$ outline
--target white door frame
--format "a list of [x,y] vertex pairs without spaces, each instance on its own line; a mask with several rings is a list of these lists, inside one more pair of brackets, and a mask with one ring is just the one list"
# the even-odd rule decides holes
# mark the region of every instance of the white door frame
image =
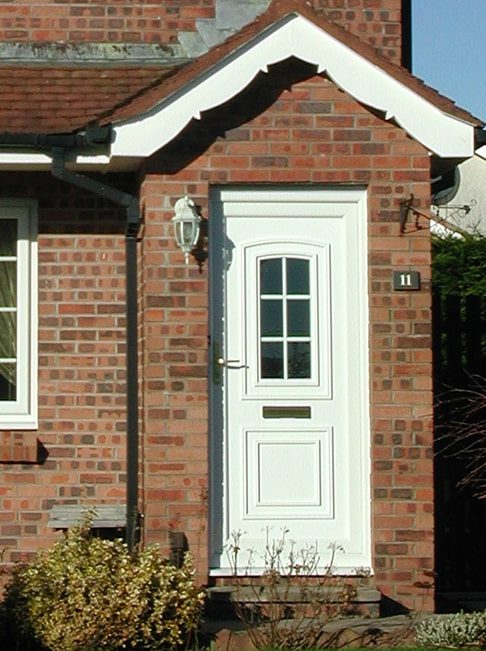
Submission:
[[[368,329],[367,218],[367,196],[364,188],[312,188],[295,186],[291,187],[239,188],[219,188],[212,191],[209,235],[210,247],[210,316],[211,334],[223,332],[226,321],[226,305],[217,299],[224,296],[224,283],[225,269],[231,264],[234,246],[226,234],[226,220],[233,215],[248,216],[248,232],[251,236],[253,218],[264,219],[268,214],[268,204],[281,207],[287,203],[300,206],[301,212],[311,215],[315,209],[334,212],[340,205],[344,212],[350,207],[352,216],[344,219],[344,238],[346,259],[353,268],[354,288],[342,287],[352,311],[352,318],[348,320],[346,359],[339,372],[349,390],[350,398],[346,413],[347,431],[345,445],[353,461],[349,471],[343,472],[341,504],[355,502],[345,536],[350,547],[359,539],[353,551],[335,559],[334,571],[346,574],[363,567],[371,569],[370,514],[370,451]],[[227,357],[224,347],[215,340],[211,341],[209,378],[211,384],[210,415],[211,430],[210,445],[210,553],[211,575],[229,575],[222,548],[229,535],[229,508],[225,487],[228,481],[227,436],[225,429],[225,391],[224,376],[228,371],[214,363],[218,359]],[[337,285],[333,285],[333,301],[339,300]],[[296,240],[310,241],[303,232]],[[340,481],[339,468],[335,480]],[[334,367],[341,361],[333,360]],[[246,360],[238,360],[233,366]],[[323,558],[323,570],[327,561]]]

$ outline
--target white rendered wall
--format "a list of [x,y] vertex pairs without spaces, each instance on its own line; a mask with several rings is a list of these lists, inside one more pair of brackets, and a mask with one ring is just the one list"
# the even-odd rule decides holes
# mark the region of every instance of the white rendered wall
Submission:
[[[478,150],[474,156],[459,165],[460,180],[458,189],[455,195],[444,205],[433,208],[433,212],[443,219],[469,232],[479,232],[486,237],[486,145]],[[469,206],[471,211],[467,213],[464,209],[455,209],[462,206]]]

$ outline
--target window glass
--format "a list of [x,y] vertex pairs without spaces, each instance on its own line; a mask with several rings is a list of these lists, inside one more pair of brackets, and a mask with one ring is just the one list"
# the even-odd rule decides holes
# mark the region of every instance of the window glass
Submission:
[[17,264],[16,260],[17,238],[17,220],[11,219],[0,219],[0,226],[0,400],[16,400],[17,369],[16,356],[16,347],[17,329],[16,325],[17,281]]
[[311,330],[310,263],[308,259],[288,257],[284,256],[260,260],[260,296],[259,327],[260,339],[259,346],[261,379],[309,379],[311,375]]
[[261,300],[261,334],[263,337],[276,336],[281,337],[283,334],[283,304],[282,300]]
[[17,220],[11,219],[2,219],[0,222],[0,257],[5,256],[16,256],[17,227]]
[[17,265],[15,261],[4,261],[0,255],[0,309],[5,308],[11,308],[16,306],[16,287]]
[[263,378],[284,378],[284,372],[283,343],[264,342],[261,346],[261,373]]
[[303,379],[311,377],[310,343],[311,342],[288,342],[288,378],[299,378]]
[[287,330],[288,336],[310,336],[310,320],[309,300],[287,300]]
[[0,312],[0,336],[0,358],[14,358],[16,354],[16,333],[15,312]]
[[260,272],[260,286],[261,294],[265,295],[268,294],[282,294],[282,262],[280,258],[274,258],[261,261]]
[[16,385],[16,363],[9,364],[0,362],[1,369],[0,370],[0,400],[5,401],[15,401],[17,396]]
[[33,202],[8,199],[0,201],[0,429],[30,429],[37,426],[37,397],[35,387],[37,372],[37,325],[36,240],[36,209]]
[[302,259],[287,259],[287,294],[309,294],[309,261]]

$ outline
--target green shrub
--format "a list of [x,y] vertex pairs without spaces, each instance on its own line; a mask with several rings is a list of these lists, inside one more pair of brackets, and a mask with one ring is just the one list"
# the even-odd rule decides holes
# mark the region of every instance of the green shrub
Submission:
[[176,649],[186,641],[197,623],[203,597],[203,593],[194,586],[191,560],[187,557],[181,568],[174,567],[161,558],[158,548],[152,546],[132,556],[122,540],[109,541],[93,537],[88,522],[68,531],[64,538],[47,551],[42,553],[31,563],[17,569],[8,588],[5,604],[6,614],[26,640],[33,638],[52,651],[78,651],[90,649]]
[[486,237],[478,235],[467,235],[461,238],[453,237],[432,237],[432,280],[434,287],[438,289],[442,295],[455,295],[464,297],[469,295],[486,296]]
[[419,644],[426,646],[438,647],[459,648],[477,646],[481,647],[486,645],[486,611],[482,612],[464,613],[463,612],[451,615],[445,615],[428,618],[419,623],[416,628],[416,639]]

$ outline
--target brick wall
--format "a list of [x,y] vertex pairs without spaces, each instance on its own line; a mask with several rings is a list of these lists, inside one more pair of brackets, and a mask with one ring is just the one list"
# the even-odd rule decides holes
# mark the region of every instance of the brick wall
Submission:
[[401,63],[401,47],[402,31],[401,0],[312,0],[312,5],[330,20],[343,26],[362,40],[367,42],[379,50],[387,57],[396,63]]
[[[48,0],[18,0],[14,2],[0,2],[0,41],[124,42],[133,43],[177,43],[177,31],[195,31],[195,20],[214,18],[214,0],[169,0],[163,1],[129,0],[108,2],[101,0],[65,0],[52,2]],[[342,25],[383,52],[387,56],[399,63],[400,59],[401,22],[401,0],[312,0],[313,6],[333,21]]]
[[193,30],[196,18],[214,18],[213,0],[171,0],[167,2],[139,0],[116,0],[109,2],[102,0],[91,2],[84,0],[65,0],[58,2],[27,0],[18,0],[14,3],[0,3],[0,39],[14,41],[68,41],[75,42],[88,41],[101,42],[105,41],[132,42],[173,42],[177,30]]
[[29,554],[39,547],[49,545],[58,535],[47,528],[48,514],[53,503],[125,502],[125,345],[124,217],[106,203],[53,180],[49,173],[14,174],[1,173],[1,197],[34,198],[39,202],[38,272],[39,280],[39,429],[34,432],[0,432],[2,459],[0,489],[0,549],[7,550],[2,561],[8,564]]
[[[206,217],[210,184],[267,183],[360,184],[369,187],[369,252],[373,558],[377,584],[386,594],[408,604],[423,605],[420,592],[414,585],[433,564],[433,512],[431,442],[430,253],[427,229],[399,235],[399,202],[413,193],[422,209],[429,205],[429,159],[424,149],[409,139],[402,130],[374,115],[304,65],[293,67],[284,62],[258,78],[253,85],[225,107],[210,112],[187,128],[163,153],[148,161],[140,192],[145,222],[140,254],[141,316],[140,320],[142,445],[141,492],[146,541],[160,541],[167,552],[177,533],[185,536],[199,564],[201,578],[206,575],[207,447],[207,266],[200,275],[195,263],[185,267],[183,256],[174,246],[171,220],[175,201],[186,193],[200,204]],[[98,199],[51,180],[50,174],[2,174],[2,195],[37,197],[40,211],[39,240],[40,342],[38,464],[3,464],[0,491],[0,548],[7,548],[6,561],[14,560],[56,538],[46,527],[49,509],[54,502],[124,502],[125,407],[123,215]],[[402,294],[391,290],[391,269],[410,266],[422,273],[422,291]],[[8,445],[18,445],[14,436],[5,434]],[[124,179],[107,180],[120,188]]]
[[[363,184],[369,187],[369,254],[372,464],[372,519],[374,564],[378,586],[392,598],[422,606],[422,595],[412,584],[424,578],[422,572],[433,568],[433,515],[431,429],[430,268],[429,236],[426,229],[399,235],[399,202],[413,193],[424,209],[429,203],[429,159],[423,147],[411,141],[401,129],[382,121],[321,77],[310,77],[307,68],[291,69],[281,64],[272,76],[265,76],[224,110],[214,110],[180,136],[164,155],[149,163],[142,189],[145,204],[143,301],[144,305],[143,342],[144,375],[143,404],[145,428],[144,503],[146,539],[168,544],[170,530],[184,532],[204,574],[206,554],[207,409],[206,352],[207,320],[207,267],[200,275],[194,263],[186,267],[181,253],[173,245],[171,218],[175,201],[187,192],[206,212],[210,184],[263,183]],[[391,290],[392,269],[411,266],[422,273],[423,289],[418,293],[398,293]],[[281,91],[283,78],[294,82],[290,90]]]

